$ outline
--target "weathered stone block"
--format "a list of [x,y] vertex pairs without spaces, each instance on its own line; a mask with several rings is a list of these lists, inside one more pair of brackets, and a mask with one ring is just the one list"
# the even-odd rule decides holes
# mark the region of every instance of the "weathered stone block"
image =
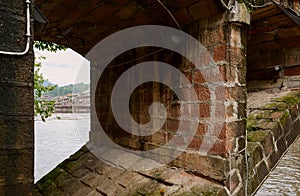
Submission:
[[299,137],[299,128],[296,130],[291,129],[286,135],[285,138],[287,145],[288,146],[289,146],[294,142],[297,137],[298,135]]
[[249,178],[248,189],[248,194],[251,195],[256,189],[260,184],[260,182],[258,178],[257,174],[254,174],[253,176]]
[[[18,183],[20,184],[11,185],[7,185],[1,186],[0,191],[0,195],[19,195],[21,196],[25,194],[23,193],[28,193],[32,191],[33,189],[33,184],[31,183]],[[39,196],[38,194],[37,196]]]
[[2,185],[13,186],[17,188],[17,186],[23,183],[27,184],[33,183],[33,166],[34,156],[33,149],[15,150],[5,150],[1,149],[0,152],[0,177],[3,181]]
[[256,173],[260,182],[262,182],[269,172],[268,168],[265,162],[266,161],[262,161],[257,167],[256,165]]
[[187,169],[208,177],[216,180],[221,181],[225,180],[225,175],[229,167],[229,164],[227,160],[223,158],[211,157],[207,157],[199,155],[197,152],[184,152],[172,162],[171,161],[170,165],[176,166]]
[[0,143],[0,149],[25,149],[27,148],[32,149],[34,148],[33,144],[34,138],[34,132],[33,125],[34,123],[33,118],[27,117],[2,117],[4,118],[0,118],[0,128],[1,132]]
[[16,115],[16,116],[20,115],[33,116],[33,86],[29,87],[20,87],[13,85],[2,85],[0,89],[0,95],[1,93],[0,100],[0,115]]
[[271,153],[274,148],[273,137],[271,133],[272,132],[268,130],[265,130],[261,131],[252,131],[248,133],[247,137],[248,141],[253,142],[259,142],[263,147],[265,155],[267,156]]
[[13,58],[13,56],[8,56],[2,57],[1,55],[0,75],[0,81],[3,82],[15,81],[16,82],[21,86],[26,86],[30,85],[33,86],[33,59],[31,55],[27,55],[20,58]]
[[[26,19],[24,16],[16,16],[11,13],[12,12],[2,11],[0,9],[0,33],[1,31],[0,38],[1,43],[0,50],[3,51],[16,51],[21,52],[25,50],[27,38],[26,40],[26,27],[25,23]],[[14,28],[9,28],[11,27],[16,27]],[[25,7],[24,10],[25,12]]]
[[254,142],[248,142],[247,145],[248,167],[250,170],[254,168],[263,158],[263,150],[260,145]]

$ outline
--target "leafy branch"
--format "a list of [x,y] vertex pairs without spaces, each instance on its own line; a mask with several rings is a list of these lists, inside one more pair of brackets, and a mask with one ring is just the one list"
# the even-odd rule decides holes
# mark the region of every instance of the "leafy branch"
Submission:
[[[40,116],[43,122],[44,121],[45,123],[45,119],[49,117],[53,114],[55,101],[43,99],[42,97],[43,95],[44,94],[53,90],[58,86],[49,84],[45,85],[45,81],[46,81],[44,77],[40,71],[42,66],[41,62],[35,62],[34,67],[35,67],[34,76],[34,105],[35,110],[34,112],[35,116]],[[39,59],[45,59],[45,57],[39,57]]]
[[35,41],[34,43],[34,47],[42,51],[46,50],[52,52],[56,52],[62,50],[66,50],[67,48],[67,47],[53,43],[49,42],[39,41]]
[[[34,69],[35,67],[34,74],[34,115],[36,116],[40,116],[43,122],[45,122],[47,117],[51,117],[54,112],[54,107],[55,101],[49,100],[47,100],[42,97],[43,95],[52,91],[58,86],[56,85],[49,84],[45,85],[45,81],[47,81],[44,77],[41,71],[42,64],[39,60],[45,59],[45,57],[39,57],[37,61],[37,59],[35,59]],[[46,50],[52,52],[56,52],[60,50],[64,50],[68,49],[64,46],[59,45],[54,43],[48,42],[39,41],[35,41],[34,43],[34,47],[38,49],[43,51]]]

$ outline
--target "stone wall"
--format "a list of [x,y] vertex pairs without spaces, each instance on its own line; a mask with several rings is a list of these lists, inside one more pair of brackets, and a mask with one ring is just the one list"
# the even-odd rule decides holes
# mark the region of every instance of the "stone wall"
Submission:
[[[34,131],[33,127],[34,123],[33,114],[33,55],[32,48],[26,55],[20,56],[0,54],[0,136],[0,195],[31,195],[33,187],[34,151]],[[25,50],[26,43],[27,39],[25,35],[26,33],[26,5],[24,0],[16,1],[0,1],[0,51],[14,51],[21,52]]]
[[[295,87],[299,86],[300,60],[300,55],[299,53],[300,47],[299,43],[300,39],[300,35],[299,18],[299,1],[280,1],[280,7],[272,3],[263,8],[255,10],[252,14],[251,23],[251,27],[248,36],[247,69],[247,78],[249,90],[257,89],[274,88]],[[290,8],[285,6],[290,5]]]
[[[246,33],[247,25],[239,22],[230,22],[227,11],[211,17],[202,17],[184,30],[195,37],[206,47],[213,58],[222,76],[222,82],[218,83],[215,89],[216,94],[212,95],[207,84],[217,77],[209,72],[204,76],[211,81],[206,81],[199,71],[189,62],[177,54],[164,50],[158,52],[159,48],[141,48],[129,51],[115,59],[105,70],[97,84],[95,104],[98,119],[92,119],[92,122],[99,121],[106,132],[114,142],[128,149],[147,150],[159,147],[170,140],[178,128],[179,121],[185,121],[184,116],[180,115],[188,108],[180,107],[182,103],[169,88],[158,83],[146,83],[137,88],[132,95],[129,107],[133,118],[139,123],[146,123],[151,119],[148,113],[149,105],[155,101],[160,102],[167,106],[168,115],[167,120],[161,130],[151,136],[143,137],[131,135],[120,128],[114,118],[110,107],[111,93],[115,82],[125,70],[138,63],[151,60],[162,61],[170,64],[181,71],[191,82],[191,88],[196,90],[199,102],[200,121],[196,135],[186,149],[176,149],[184,152],[168,165],[186,169],[194,174],[217,182],[226,187],[228,194],[243,194],[245,185],[245,154],[246,80]],[[215,143],[206,155],[199,155],[199,149],[205,139],[204,134],[208,132],[210,123],[202,119],[209,118],[213,115],[222,115],[223,121],[211,131],[209,140]],[[90,136],[92,142],[97,143],[97,130],[92,130]],[[178,139],[178,146],[185,141]],[[211,101],[211,96],[215,96],[214,102]],[[160,156],[168,156],[167,153]],[[131,63],[121,63],[125,61]],[[151,55],[148,53],[156,53]],[[195,107],[191,105],[187,107]]]
[[283,156],[287,149],[300,134],[300,112],[299,108],[300,98],[300,92],[296,91],[279,98],[273,99],[271,103],[258,107],[249,108],[250,111],[247,122],[247,135],[248,177],[248,194],[254,193],[260,186],[271,171],[276,165],[280,158]]

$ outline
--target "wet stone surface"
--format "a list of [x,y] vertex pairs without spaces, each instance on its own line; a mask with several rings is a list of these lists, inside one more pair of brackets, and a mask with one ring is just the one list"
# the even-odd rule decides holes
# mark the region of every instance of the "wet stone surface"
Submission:
[[266,196],[283,195],[300,195],[300,137],[293,145],[292,145],[288,151],[280,161],[275,169],[271,172],[269,176],[256,194],[257,196],[262,195]]

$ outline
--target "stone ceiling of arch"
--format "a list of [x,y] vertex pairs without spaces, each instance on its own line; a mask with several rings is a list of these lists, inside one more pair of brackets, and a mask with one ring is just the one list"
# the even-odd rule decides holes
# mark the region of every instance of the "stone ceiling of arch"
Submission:
[[[248,39],[248,54],[255,54],[261,52],[276,50],[283,48],[293,47],[295,46],[299,46],[300,40],[300,26],[293,21],[291,17],[286,14],[275,5],[271,4],[254,12],[253,11],[251,21],[251,26]],[[289,9],[286,6],[285,9]],[[298,15],[297,17],[300,19],[300,17]]]
[[[165,25],[178,28],[176,24],[165,8],[160,4],[158,0],[80,0],[76,1],[72,0],[35,0],[35,5],[46,17],[50,21],[44,33],[35,32],[35,39],[40,40],[53,42],[65,45],[84,55],[98,42],[107,36],[113,33],[126,28],[138,25],[157,24]],[[162,0],[163,3],[176,19],[181,27],[188,25],[204,17],[210,16],[219,13],[221,9],[221,5],[218,1],[204,0]]]

